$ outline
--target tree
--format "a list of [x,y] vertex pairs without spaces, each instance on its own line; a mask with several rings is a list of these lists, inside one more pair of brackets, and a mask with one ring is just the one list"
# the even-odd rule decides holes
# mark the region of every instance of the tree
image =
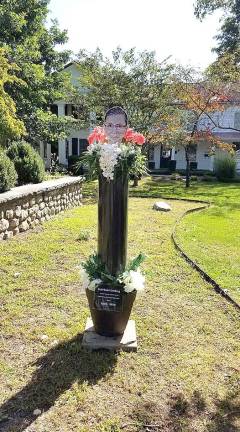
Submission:
[[[59,72],[64,66],[69,59],[70,51],[57,51],[55,46],[64,44],[67,40],[67,32],[59,29],[56,21],[53,21],[49,29],[47,29],[45,24],[48,12],[48,8],[49,0],[1,0],[0,9],[0,47],[5,48],[9,62],[17,65],[16,75],[21,80],[16,80],[8,83],[8,91],[15,102],[18,117],[24,122],[29,136],[32,140],[34,136],[39,136],[39,125],[47,109],[55,100],[63,98],[70,85],[69,77],[64,72]],[[53,122],[57,120],[49,115],[48,119],[52,118]],[[25,86],[20,85],[23,80],[25,82]],[[62,130],[67,122],[63,122]],[[46,139],[46,129],[44,134]],[[61,124],[61,118],[58,123]]]
[[[186,164],[186,187],[190,187],[190,169],[191,155],[196,144],[204,140],[208,142],[212,152],[217,148],[233,153],[233,145],[224,142],[214,135],[213,130],[216,126],[225,129],[227,128],[215,122],[214,113],[223,111],[228,101],[228,96],[229,88],[226,89],[220,82],[207,81],[205,77],[198,74],[193,69],[189,68],[178,67],[173,77],[172,90],[175,95],[175,108],[172,112],[167,121],[161,128],[161,142],[167,146],[183,147],[185,152]],[[208,118],[210,127],[204,122],[201,127],[201,120]]]
[[16,108],[15,104],[13,100],[7,92],[5,88],[7,84],[17,82],[21,85],[24,83],[18,79],[15,74],[17,69],[16,65],[12,64],[10,65],[6,57],[4,50],[0,48],[0,146],[4,146],[8,139],[20,138],[21,136],[25,134],[25,128],[23,122],[17,118],[16,112]]
[[[167,59],[162,62],[158,62],[154,52],[143,51],[138,53],[135,48],[124,51],[119,47],[112,53],[112,58],[105,58],[98,48],[94,53],[89,53],[84,50],[80,51],[78,57],[80,76],[80,86],[71,97],[80,108],[80,119],[88,126],[91,113],[95,113],[95,123],[103,123],[106,110],[113,106],[121,106],[127,111],[130,121],[130,126],[145,135],[147,144],[156,142],[158,134],[155,125],[163,119],[170,107],[170,94],[168,85],[173,66],[167,64]],[[138,184],[138,179],[135,175],[134,182],[134,186]],[[143,150],[146,151],[146,145]],[[85,91],[81,91],[84,87]]]
[[[146,136],[148,142],[153,142],[155,134],[153,128],[157,122],[163,119],[169,109],[170,104],[169,81],[173,66],[167,64],[167,59],[162,62],[158,62],[154,52],[143,51],[138,53],[134,48],[124,51],[120,47],[112,52],[112,59],[104,57],[99,48],[93,53],[89,53],[83,50],[78,55],[79,68],[81,76],[80,81],[80,88],[76,90],[73,96],[73,100],[81,107],[80,117],[87,125],[92,112],[96,114],[95,122],[103,122],[104,114],[109,107],[118,105],[123,107],[127,112],[129,116],[131,126]],[[85,92],[80,89],[84,88]]]
[[218,43],[217,47],[212,50],[218,54],[218,58],[230,53],[234,58],[235,64],[239,65],[240,59],[240,0],[197,0],[195,7],[195,14],[198,18],[202,20],[206,15],[212,13],[218,9],[222,9],[224,12],[224,16],[222,20],[222,23],[219,34],[215,37]]

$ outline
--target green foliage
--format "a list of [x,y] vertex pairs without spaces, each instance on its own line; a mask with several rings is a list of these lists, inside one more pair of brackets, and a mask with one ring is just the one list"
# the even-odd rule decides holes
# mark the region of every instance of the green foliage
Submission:
[[239,43],[240,39],[240,29],[239,25],[240,19],[240,0],[197,0],[195,7],[195,14],[199,19],[203,19],[207,14],[210,14],[219,9],[222,9],[224,12],[224,16],[221,21],[221,26],[220,31],[215,38],[219,44],[216,48],[212,49],[218,54],[219,58],[226,54],[230,54],[234,55],[235,60],[235,64],[239,64],[240,60],[240,47]]
[[0,193],[10,190],[11,188],[15,186],[17,179],[17,174],[15,169],[14,164],[6,154],[5,152],[1,151],[0,152]]
[[136,271],[139,266],[145,259],[145,255],[141,253],[134,259],[130,263],[123,271],[115,276],[111,275],[106,267],[104,263],[102,263],[101,258],[97,253],[89,256],[87,261],[81,264],[87,273],[91,281],[95,279],[101,279],[102,283],[107,284],[111,283],[112,286],[116,286],[120,284],[119,280],[120,281],[124,272],[132,270]]
[[234,0],[197,0],[195,6],[195,14],[197,18],[202,19],[208,14],[210,14],[217,10],[217,9],[222,8],[226,9],[231,5],[233,4]]
[[15,64],[10,64],[6,57],[6,51],[0,47],[0,145],[5,145],[7,139],[19,138],[20,136],[25,134],[25,130],[23,122],[19,120],[16,114],[16,106],[14,101],[6,90],[6,86],[17,82],[21,84],[23,83],[17,79],[16,75],[17,68]]
[[23,88],[21,81],[8,83],[8,93],[14,100],[17,110],[17,114],[24,123],[32,143],[35,143],[40,134],[42,142],[47,138],[50,141],[57,122],[61,133],[62,127],[60,124],[61,120],[57,120],[49,115],[46,120],[46,112],[48,107],[56,100],[61,99],[71,86],[69,77],[65,72],[60,72],[69,59],[70,51],[56,50],[56,46],[63,44],[67,41],[67,36],[66,31],[59,30],[57,22],[53,21],[49,29],[46,28],[46,22],[48,14],[48,8],[49,0],[21,0],[17,1],[1,0],[0,9],[0,47],[5,48],[9,59],[16,64],[18,68],[16,72],[18,78],[25,82],[25,86]]
[[45,173],[44,163],[42,159],[35,149],[34,150],[30,144],[23,141],[18,142],[13,142],[7,151],[8,156],[14,163],[18,176],[18,181],[19,185],[30,183],[39,183],[43,181]]
[[227,155],[224,157],[220,158],[216,158],[214,162],[214,171],[218,180],[223,181],[230,179],[234,179],[236,172],[236,161],[234,157],[235,156]]
[[141,264],[143,263],[146,258],[146,256],[142,253],[139,254],[139,255],[130,262],[127,268],[127,271],[136,271]]
[[91,236],[89,230],[81,230],[77,238],[77,241],[87,241],[89,240]]
[[57,115],[52,113],[48,110],[44,111],[38,108],[28,117],[28,124],[29,128],[28,138],[31,143],[37,144],[41,141],[50,143],[55,141],[59,139],[65,139],[69,134],[72,129],[81,128],[80,122],[68,116],[62,116],[58,117]]
[[132,165],[129,171],[130,177],[134,178],[135,177],[140,178],[143,176],[141,175],[147,174],[147,170],[146,166],[147,162],[147,158],[145,154],[142,153],[140,149],[137,152],[132,164]]
[[169,82],[173,66],[167,65],[166,61],[158,62],[154,52],[137,52],[134,48],[124,51],[119,47],[112,54],[112,58],[105,58],[99,49],[93,53],[89,53],[83,50],[79,53],[78,60],[80,64],[79,68],[81,73],[80,82],[80,86],[90,90],[84,93],[80,89],[76,89],[73,97],[82,108],[81,116],[82,120],[88,123],[91,112],[95,112],[97,124],[103,122],[104,114],[107,108],[118,104],[127,110],[131,126],[138,131],[147,134],[154,128],[169,108],[170,93],[169,86],[165,85]]
[[84,168],[83,167],[82,161],[80,156],[72,155],[68,157],[68,171],[70,171],[74,176],[83,175]]

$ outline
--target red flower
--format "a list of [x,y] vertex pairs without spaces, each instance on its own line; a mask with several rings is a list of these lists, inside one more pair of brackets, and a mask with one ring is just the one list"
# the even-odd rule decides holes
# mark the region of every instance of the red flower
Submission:
[[133,129],[127,129],[126,134],[125,132],[124,138],[126,142],[130,142],[139,145],[143,145],[145,142],[145,137],[141,134],[133,131]]
[[135,138],[135,143],[138,145],[143,145],[145,143],[145,139],[144,135],[143,135],[139,133],[135,133],[134,140]]
[[124,136],[124,139],[128,142],[132,142],[134,137],[134,133],[133,129],[128,128]]
[[96,127],[90,135],[89,134],[88,140],[89,144],[93,144],[95,142],[103,144],[103,143],[107,142],[107,136],[106,136],[104,131],[103,128],[99,127]]

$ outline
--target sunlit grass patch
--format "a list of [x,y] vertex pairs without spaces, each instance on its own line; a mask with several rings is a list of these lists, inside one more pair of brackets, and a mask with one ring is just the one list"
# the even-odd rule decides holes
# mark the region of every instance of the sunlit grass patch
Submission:
[[[89,312],[85,295],[81,293],[77,266],[97,248],[97,205],[87,205],[67,212],[44,224],[40,231],[25,234],[0,244],[0,268],[5,277],[0,279],[1,307],[1,351],[0,374],[2,392],[0,396],[3,406],[0,410],[1,418],[10,417],[0,427],[5,432],[11,423],[13,432],[22,431],[33,421],[32,427],[36,432],[51,431],[77,432],[82,431],[111,432],[121,430],[123,425],[131,424],[131,431],[138,432],[147,424],[160,424],[163,432],[175,432],[180,427],[187,432],[226,431],[225,425],[230,426],[229,411],[236,402],[236,390],[239,344],[239,322],[237,312],[205,282],[180,256],[173,247],[170,237],[174,224],[184,211],[196,205],[192,203],[171,201],[172,212],[162,214],[151,209],[156,198],[131,198],[129,202],[129,258],[134,257],[140,251],[146,252],[147,258],[142,267],[146,275],[146,290],[135,302],[132,317],[136,322],[139,348],[137,353],[86,352],[81,345],[82,334]],[[215,421],[220,401],[229,405],[222,409],[223,415],[222,424]],[[32,412],[37,408],[42,412],[38,418],[32,418]],[[78,240],[81,232],[89,233],[87,240]],[[201,415],[193,414],[198,412],[201,405]]]

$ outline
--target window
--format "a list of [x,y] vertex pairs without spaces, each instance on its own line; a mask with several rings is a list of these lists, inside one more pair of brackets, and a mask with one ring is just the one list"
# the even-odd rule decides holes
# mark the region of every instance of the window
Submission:
[[69,142],[66,138],[65,143],[65,156],[67,160],[69,156]]
[[238,129],[239,131],[240,129],[240,111],[236,111],[238,112],[235,112],[234,119],[234,128]]
[[51,113],[57,115],[58,117],[58,105],[54,104],[52,104],[51,106],[50,104],[50,109]]
[[150,161],[154,161],[154,146],[149,146],[148,153],[148,160]]
[[235,145],[235,149],[236,151],[240,150],[240,142],[232,142],[234,143],[231,143]]
[[72,155],[77,156],[78,156],[78,138],[72,138]]
[[80,154],[79,152],[80,156],[82,152],[86,151],[88,144],[88,140],[86,139],[79,139],[79,146]]

